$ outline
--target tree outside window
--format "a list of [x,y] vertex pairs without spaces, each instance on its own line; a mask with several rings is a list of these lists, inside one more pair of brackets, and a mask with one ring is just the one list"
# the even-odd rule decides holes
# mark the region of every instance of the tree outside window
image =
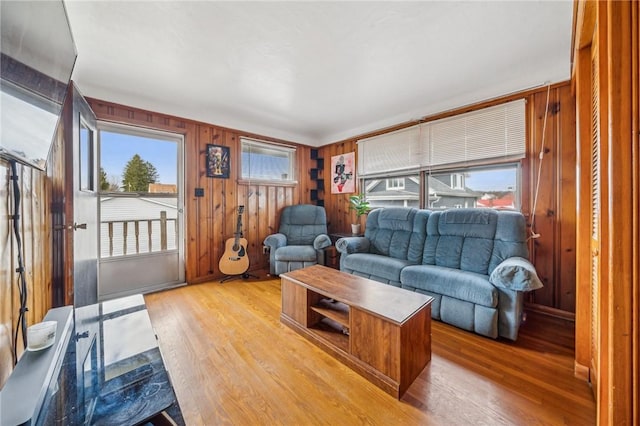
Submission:
[[150,184],[158,182],[159,176],[157,170],[150,162],[145,161],[137,154],[135,154],[126,165],[123,174],[123,181],[122,179],[123,189],[127,192],[148,192]]

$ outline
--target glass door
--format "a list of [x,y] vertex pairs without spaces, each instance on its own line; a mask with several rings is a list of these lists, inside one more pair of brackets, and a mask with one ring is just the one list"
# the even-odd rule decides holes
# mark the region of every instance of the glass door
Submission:
[[183,162],[183,139],[181,135],[126,126],[99,123],[100,166],[98,174],[100,194],[99,210],[100,222],[100,300],[159,290],[184,283],[185,271],[184,263],[182,166]]

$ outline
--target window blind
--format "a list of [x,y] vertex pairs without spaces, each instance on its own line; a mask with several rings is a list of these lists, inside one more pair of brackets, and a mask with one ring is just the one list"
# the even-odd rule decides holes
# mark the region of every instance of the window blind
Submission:
[[482,160],[494,160],[523,158],[526,152],[525,123],[525,102],[523,99],[499,105],[424,124],[428,129],[430,137],[429,156],[429,166],[448,165],[471,165]]
[[438,166],[447,165],[464,166],[492,160],[513,160],[524,157],[526,152],[525,121],[525,99],[518,100],[419,125],[358,141],[358,172],[361,177],[404,171],[418,170]]
[[358,151],[358,172],[361,177],[391,172],[400,171],[418,170],[426,163],[427,155],[426,144],[423,140],[422,129],[417,125],[393,132],[357,141]]
[[250,139],[241,137],[241,171],[243,179],[267,180],[278,181],[294,181],[294,160],[296,151],[294,147]]

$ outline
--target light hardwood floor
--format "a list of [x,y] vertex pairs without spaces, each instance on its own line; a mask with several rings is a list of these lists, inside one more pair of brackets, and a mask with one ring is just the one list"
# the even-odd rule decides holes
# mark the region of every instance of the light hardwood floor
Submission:
[[586,425],[595,424],[595,405],[588,384],[573,377],[572,329],[561,322],[531,315],[522,327],[519,342],[495,341],[434,321],[432,327],[432,359],[401,400],[396,400],[291,330],[280,323],[280,280],[267,277],[259,280],[216,282],[188,286],[145,296],[149,312],[186,421],[188,425],[307,425],[316,424],[339,425],[363,424],[380,425]]

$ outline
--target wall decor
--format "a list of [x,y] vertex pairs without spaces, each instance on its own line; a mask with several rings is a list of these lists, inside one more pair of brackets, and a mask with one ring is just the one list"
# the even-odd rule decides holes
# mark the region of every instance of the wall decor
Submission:
[[332,176],[331,187],[331,193],[336,194],[351,193],[355,192],[355,152],[352,152],[334,156],[331,157],[331,170]]
[[206,171],[208,177],[223,178],[229,178],[230,170],[230,151],[229,147],[221,146],[219,145],[207,144],[206,155]]

